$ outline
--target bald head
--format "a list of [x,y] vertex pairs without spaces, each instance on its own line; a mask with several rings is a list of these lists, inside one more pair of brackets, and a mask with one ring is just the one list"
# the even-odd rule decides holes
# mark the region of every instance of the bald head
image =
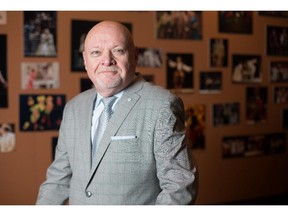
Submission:
[[137,63],[137,53],[132,36],[128,29],[121,23],[113,21],[102,21],[94,26],[87,34],[84,45],[83,57],[86,70],[97,91],[104,97],[110,96],[126,88],[133,80]]
[[85,47],[88,40],[89,41],[91,37],[94,37],[96,33],[97,34],[101,32],[105,32],[110,33],[112,32],[117,34],[119,38],[120,37],[125,38],[127,44],[126,45],[130,48],[134,49],[135,47],[134,41],[130,32],[127,27],[120,23],[115,21],[102,21],[94,26],[88,33],[85,40]]

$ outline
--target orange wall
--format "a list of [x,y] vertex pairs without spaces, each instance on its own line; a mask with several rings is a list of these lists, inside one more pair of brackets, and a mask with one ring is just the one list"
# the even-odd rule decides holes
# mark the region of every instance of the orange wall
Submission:
[[[66,94],[67,100],[80,92],[80,78],[86,77],[86,73],[71,73],[70,66],[71,20],[76,19],[97,21],[108,19],[132,23],[134,36],[136,44],[141,47],[150,47],[161,48],[163,52],[163,59],[165,63],[165,53],[169,52],[192,53],[194,57],[195,72],[194,77],[195,93],[180,95],[186,104],[205,104],[207,109],[206,114],[206,148],[202,150],[195,150],[194,154],[198,162],[200,173],[199,196],[196,204],[213,204],[278,194],[288,193],[288,174],[287,170],[288,160],[288,154],[270,155],[252,158],[222,159],[221,150],[221,140],[223,136],[246,135],[278,132],[282,131],[280,118],[283,106],[287,108],[287,104],[283,105],[273,104],[272,85],[269,81],[269,60],[288,60],[287,57],[273,57],[265,55],[266,25],[288,26],[288,19],[258,16],[258,12],[253,12],[253,35],[247,35],[218,33],[218,12],[214,11],[203,12],[203,39],[199,41],[183,40],[157,40],[155,34],[155,12],[122,12],[118,11],[112,12],[97,11],[93,12],[67,12],[58,12],[58,58],[25,58],[23,54],[23,13],[19,11],[8,11],[7,16],[7,25],[0,25],[0,34],[7,34],[8,46],[8,59],[9,105],[8,109],[0,109],[0,123],[14,123],[17,143],[16,152],[0,154],[0,204],[34,204],[37,196],[39,185],[44,181],[46,170],[51,161],[51,147],[52,137],[57,136],[57,131],[43,132],[19,132],[19,94],[49,93],[58,94]],[[253,126],[245,124],[245,91],[247,84],[236,85],[231,82],[231,54],[257,54],[262,56],[263,86],[268,86],[268,120],[266,124]],[[202,94],[198,93],[199,85],[199,71],[206,70],[220,70],[209,67],[209,40],[213,37],[220,37],[229,39],[229,65],[225,68],[220,68],[223,74],[223,90],[221,94]],[[29,62],[32,61],[58,61],[60,65],[60,88],[51,90],[21,90],[21,73],[20,68],[21,62]],[[240,108],[241,120],[239,125],[235,126],[212,127],[211,106],[215,103],[234,102],[235,100],[240,102]],[[164,63],[162,68],[138,68],[144,74],[153,74],[155,83],[166,87],[166,67]]]

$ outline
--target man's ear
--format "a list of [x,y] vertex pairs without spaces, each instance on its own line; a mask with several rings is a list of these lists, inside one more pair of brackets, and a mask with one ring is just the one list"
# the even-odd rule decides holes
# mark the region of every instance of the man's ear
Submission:
[[83,51],[82,54],[83,62],[85,69],[86,70],[87,70],[86,67],[86,62],[85,51]]

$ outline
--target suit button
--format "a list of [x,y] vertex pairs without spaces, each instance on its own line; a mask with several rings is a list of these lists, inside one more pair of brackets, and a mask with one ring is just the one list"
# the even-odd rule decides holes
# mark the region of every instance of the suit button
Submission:
[[87,197],[91,197],[92,195],[93,194],[89,191],[86,191],[86,195]]

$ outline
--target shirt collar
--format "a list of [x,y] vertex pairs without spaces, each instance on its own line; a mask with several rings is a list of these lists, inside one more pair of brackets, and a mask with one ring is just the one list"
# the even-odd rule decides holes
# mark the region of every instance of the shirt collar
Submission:
[[[94,108],[98,107],[98,104],[99,106],[101,99],[104,97],[102,96],[101,96],[97,91],[97,96],[95,101]],[[114,95],[114,96],[118,98],[116,100],[113,105],[114,106],[116,104],[123,94],[123,90]]]

